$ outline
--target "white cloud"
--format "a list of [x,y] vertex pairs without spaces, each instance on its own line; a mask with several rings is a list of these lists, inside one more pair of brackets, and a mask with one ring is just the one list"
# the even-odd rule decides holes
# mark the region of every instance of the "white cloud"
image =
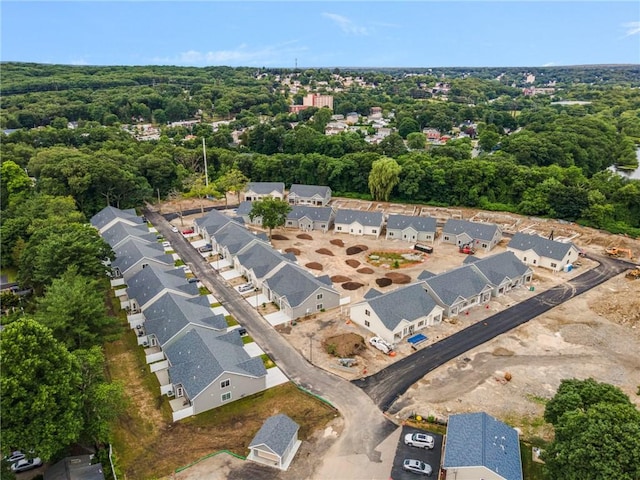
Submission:
[[365,27],[357,25],[348,18],[338,14],[330,13],[322,13],[322,16],[329,19],[333,22],[345,33],[351,35],[356,35],[365,36],[369,34],[369,30]]
[[626,28],[626,35],[624,36],[629,36],[636,35],[640,34],[640,21],[637,21],[633,22],[629,22],[622,25]]
[[190,50],[181,52],[174,58],[167,57],[161,58],[157,57],[153,59],[153,63],[184,65],[217,65],[240,66],[253,66],[282,65],[293,64],[295,60],[295,55],[305,50],[305,47],[297,47],[293,46],[296,42],[292,41],[283,44],[268,46],[264,46],[254,49],[246,44],[241,44],[232,49],[228,49],[202,52],[204,51]]
[[550,67],[558,65],[554,62],[549,62],[542,65],[544,67]]

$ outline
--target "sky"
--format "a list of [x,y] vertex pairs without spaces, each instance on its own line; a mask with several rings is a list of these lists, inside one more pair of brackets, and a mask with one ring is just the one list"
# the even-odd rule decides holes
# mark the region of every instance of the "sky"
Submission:
[[0,60],[79,65],[119,65],[236,66],[302,68],[325,67],[502,67],[640,63],[640,3],[636,0],[615,2],[591,1],[447,1],[304,1],[158,1],[21,1],[1,0],[0,5]]

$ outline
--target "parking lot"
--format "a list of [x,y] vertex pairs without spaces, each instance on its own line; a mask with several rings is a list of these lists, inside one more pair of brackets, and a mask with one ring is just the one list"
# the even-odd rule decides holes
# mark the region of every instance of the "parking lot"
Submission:
[[[390,478],[393,480],[416,480],[420,475],[403,470],[402,466],[405,459],[416,459],[426,463],[432,467],[433,471],[431,478],[438,478],[442,452],[443,436],[438,434],[410,427],[404,426],[398,442],[398,447],[397,447]],[[432,436],[435,440],[433,449],[427,449],[409,446],[404,443],[405,435],[415,433],[426,433]]]

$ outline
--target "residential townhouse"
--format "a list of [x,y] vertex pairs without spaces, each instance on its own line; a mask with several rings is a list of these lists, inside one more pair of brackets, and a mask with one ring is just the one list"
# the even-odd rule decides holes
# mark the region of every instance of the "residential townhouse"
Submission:
[[250,214],[252,210],[253,202],[245,200],[245,201],[240,202],[236,210],[236,214],[245,224],[250,225],[262,226],[262,216],[257,216],[251,219]]
[[330,187],[326,186],[292,184],[287,197],[288,201],[291,205],[302,205],[325,206],[330,202],[332,195],[332,191]]
[[525,285],[531,282],[533,275],[532,269],[519,260],[513,252],[508,251],[498,254],[489,256],[481,259],[474,256],[468,256],[462,263],[469,265],[478,270],[491,284],[493,288],[492,295],[495,297],[501,296],[516,287]]
[[261,242],[253,242],[253,243],[241,249],[236,255],[233,260],[235,268],[250,282],[257,288],[261,288],[263,279],[273,271],[286,263],[296,263],[295,255],[291,254],[281,254],[268,245]]
[[195,297],[199,295],[199,290],[196,284],[187,282],[183,268],[163,269],[153,265],[149,265],[128,279],[125,294],[121,299],[121,308],[126,309],[132,314],[138,314],[142,312],[160,298],[164,293],[172,292],[185,297]]
[[243,342],[237,329],[222,334],[197,327],[193,327],[164,350],[168,361],[168,374],[171,387],[166,393],[173,396],[172,404],[174,421],[212,409],[266,389],[266,381],[267,371],[260,357],[251,357],[243,347]]
[[314,313],[338,307],[340,303],[340,294],[333,288],[329,276],[316,277],[296,265],[290,264],[284,264],[279,268],[273,271],[264,280],[262,286],[262,292],[268,300],[278,306],[280,310],[292,320]]
[[165,253],[164,247],[157,242],[151,243],[140,240],[134,237],[126,240],[113,249],[116,257],[111,263],[112,277],[111,283],[112,287],[124,284],[126,280],[137,273],[148,265],[156,265],[164,269],[173,268],[175,263],[172,255]]
[[291,228],[296,228],[303,231],[315,231],[327,232],[333,225],[335,217],[335,211],[330,207],[316,207],[300,205],[295,205],[288,214],[285,221],[285,226]]
[[250,231],[241,224],[234,222],[229,222],[218,229],[210,238],[210,242],[214,251],[218,252],[221,256],[231,262],[236,253],[245,247],[252,243],[259,242],[264,243],[268,245],[268,238],[266,234],[262,233],[255,233]]
[[144,225],[145,223],[144,219],[136,214],[134,209],[123,210],[110,206],[104,208],[90,219],[90,224],[100,232],[101,234],[116,224],[121,222],[130,226],[135,226]]
[[381,234],[382,228],[384,224],[384,215],[380,212],[373,212],[345,209],[338,209],[334,221],[335,224],[334,233],[346,233],[359,236],[367,235],[377,237]]
[[431,296],[426,291],[423,283],[415,283],[384,294],[373,289],[366,293],[365,300],[354,305],[350,309],[350,317],[353,322],[358,324],[390,343],[395,343],[429,326],[439,324],[442,320],[444,308],[437,304]]
[[391,240],[398,239],[409,242],[428,242],[432,243],[435,241],[437,228],[436,219],[432,217],[423,217],[391,214],[387,219],[386,232],[386,239]]
[[140,225],[134,226],[126,224],[122,222],[117,222],[108,229],[101,233],[102,238],[110,245],[112,249],[116,249],[129,240],[134,239],[151,244],[158,244],[157,234],[150,232],[148,227],[145,225]]
[[234,219],[215,209],[208,212],[205,216],[195,219],[193,223],[194,232],[200,236],[209,243],[211,243],[210,236],[223,226],[232,221],[236,221],[239,219]]
[[532,235],[521,233],[516,233],[512,238],[507,246],[507,251],[511,252],[519,259],[526,264],[543,267],[557,272],[569,265],[573,264],[580,256],[580,249],[570,242],[563,242],[551,240],[537,235]]
[[280,182],[249,182],[246,187],[244,193],[243,191],[244,200],[249,201],[256,201],[268,197],[284,200],[284,183]]
[[442,230],[442,242],[456,245],[460,247],[465,245],[469,245],[478,250],[490,251],[499,243],[502,238],[502,229],[498,225],[490,223],[473,222],[465,220],[455,219],[448,219]]

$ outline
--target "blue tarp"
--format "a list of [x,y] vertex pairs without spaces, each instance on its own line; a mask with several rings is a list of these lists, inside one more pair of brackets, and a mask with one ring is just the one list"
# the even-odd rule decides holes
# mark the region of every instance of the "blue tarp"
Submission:
[[407,341],[412,344],[417,344],[428,339],[424,334],[417,334],[413,336],[408,338]]

